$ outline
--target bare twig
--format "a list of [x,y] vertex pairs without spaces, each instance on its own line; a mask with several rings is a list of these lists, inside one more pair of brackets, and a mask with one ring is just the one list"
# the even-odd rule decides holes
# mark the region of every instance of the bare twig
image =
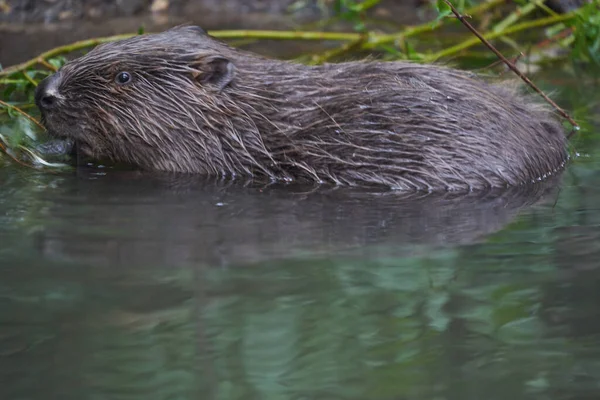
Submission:
[[45,129],[37,120],[19,108],[10,104],[0,100],[0,105],[5,107],[9,109],[12,109],[16,111],[28,119],[36,125],[42,129]]
[[453,13],[461,22],[464,25],[487,47],[497,56],[516,74],[535,91],[545,99],[548,103],[554,107],[557,112],[571,123],[573,127],[579,128],[579,125],[570,117],[566,111],[565,111],[554,102],[527,77],[512,63],[507,59],[488,41],[476,30],[454,6],[449,0],[443,0],[451,9]]

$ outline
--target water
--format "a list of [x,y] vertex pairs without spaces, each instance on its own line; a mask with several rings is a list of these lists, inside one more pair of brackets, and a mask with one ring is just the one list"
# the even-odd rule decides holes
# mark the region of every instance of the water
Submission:
[[197,177],[161,176],[86,167],[72,173],[39,172],[7,164],[0,172],[0,399],[299,399],[449,399],[597,399],[600,395],[600,163],[598,74],[566,69],[545,74],[540,81],[560,89],[555,97],[585,123],[574,146],[580,155],[557,181],[483,195],[406,198],[397,194],[369,193],[357,190],[287,186],[264,187],[202,180]]

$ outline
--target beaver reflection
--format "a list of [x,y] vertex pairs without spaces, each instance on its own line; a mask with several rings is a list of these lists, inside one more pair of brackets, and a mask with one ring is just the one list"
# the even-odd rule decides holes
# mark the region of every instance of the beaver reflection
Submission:
[[59,201],[47,211],[68,226],[49,226],[38,234],[38,246],[45,256],[61,261],[68,260],[115,267],[209,265],[236,265],[303,255],[328,256],[351,254],[380,248],[395,252],[400,256],[412,252],[413,244],[442,245],[473,243],[504,227],[524,208],[545,199],[554,200],[553,182],[509,189],[496,193],[461,195],[400,196],[397,192],[375,193],[346,188],[333,189],[281,186],[265,188],[207,181],[195,176],[152,176],[142,173],[111,173],[94,180],[82,179],[66,182],[54,190],[58,199],[70,198],[69,204]]
[[232,48],[210,37],[198,27],[180,27],[158,34],[141,36],[99,46],[86,55],[69,63],[38,87],[36,97],[46,128],[56,137],[76,141],[81,153],[96,159],[106,158],[150,170],[193,173],[216,176],[252,176],[278,181],[332,182],[340,185],[363,186],[377,185],[395,189],[432,191],[453,190],[465,191],[524,184],[557,173],[567,158],[563,129],[550,112],[506,85],[493,85],[471,74],[443,67],[402,62],[353,62],[310,67],[289,62],[269,59]]

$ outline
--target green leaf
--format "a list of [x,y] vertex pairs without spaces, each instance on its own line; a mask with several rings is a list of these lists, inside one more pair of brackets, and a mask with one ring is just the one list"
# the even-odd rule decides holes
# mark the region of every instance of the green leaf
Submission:
[[443,0],[436,0],[435,7],[438,13],[438,18],[442,17],[443,16],[444,17],[452,13],[450,6]]
[[16,85],[12,84],[7,86],[3,93],[3,98],[6,99],[10,98],[10,96],[14,93],[16,89]]
[[66,62],[66,58],[61,56],[58,56],[47,60],[51,65],[58,69],[62,67]]

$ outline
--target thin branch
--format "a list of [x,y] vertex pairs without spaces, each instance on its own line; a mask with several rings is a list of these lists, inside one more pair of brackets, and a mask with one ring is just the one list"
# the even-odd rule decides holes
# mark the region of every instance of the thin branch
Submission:
[[476,30],[454,6],[449,0],[443,0],[451,9],[454,15],[487,47],[498,57],[516,74],[535,91],[540,95],[551,105],[555,108],[557,112],[570,122],[573,126],[578,128],[579,126],[570,116],[541,90],[511,62],[507,59],[488,41]]
[[315,40],[319,41],[323,40],[340,41],[347,41],[355,40],[361,37],[361,33],[328,32],[318,31],[287,31],[265,30],[219,30],[217,31],[210,31],[209,34],[215,38],[226,39],[235,39],[239,38],[250,39],[288,40]]

